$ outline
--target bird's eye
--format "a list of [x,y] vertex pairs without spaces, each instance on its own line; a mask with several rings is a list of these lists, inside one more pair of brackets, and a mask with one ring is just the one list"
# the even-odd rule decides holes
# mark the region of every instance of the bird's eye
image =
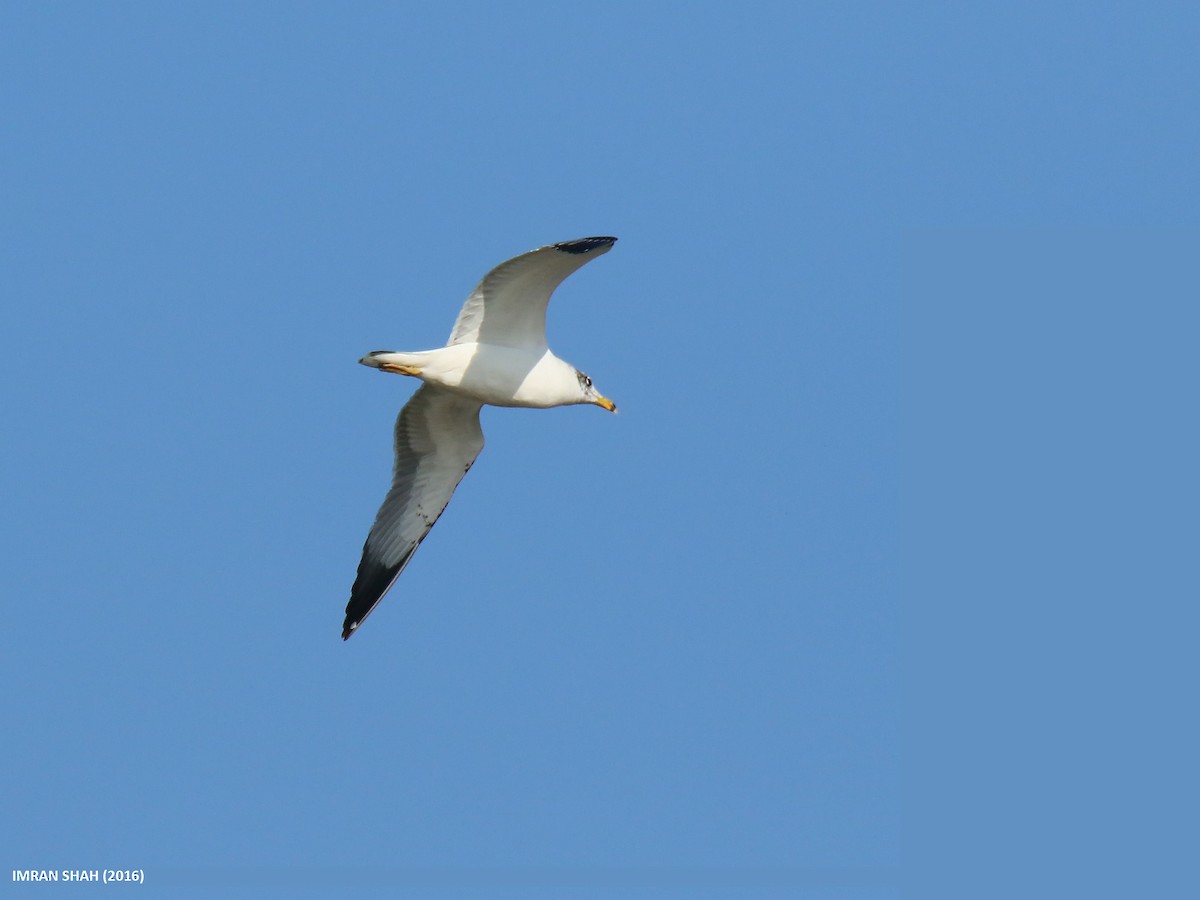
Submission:
[[592,387],[592,381],[589,377],[585,375],[583,379],[584,385],[589,388]]

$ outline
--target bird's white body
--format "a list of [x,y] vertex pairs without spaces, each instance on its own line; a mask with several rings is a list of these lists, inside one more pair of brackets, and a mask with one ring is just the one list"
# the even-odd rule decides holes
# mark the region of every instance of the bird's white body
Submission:
[[409,352],[377,352],[361,359],[363,364],[379,368],[386,365],[416,369],[422,381],[489,405],[512,407],[546,408],[590,402],[581,392],[576,369],[543,347],[511,347],[472,342],[456,344],[432,350]]

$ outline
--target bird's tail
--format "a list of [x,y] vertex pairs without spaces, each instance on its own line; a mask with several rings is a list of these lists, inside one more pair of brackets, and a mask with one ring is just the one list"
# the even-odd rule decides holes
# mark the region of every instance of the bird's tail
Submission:
[[419,353],[392,351],[372,351],[359,360],[361,364],[379,369],[386,365],[395,366],[418,366],[423,363],[425,354]]

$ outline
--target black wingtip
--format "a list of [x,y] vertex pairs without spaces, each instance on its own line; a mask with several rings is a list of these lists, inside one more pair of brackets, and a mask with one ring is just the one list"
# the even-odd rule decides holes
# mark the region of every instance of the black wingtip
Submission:
[[343,641],[347,640],[359,627],[375,608],[390,589],[416,548],[415,544],[396,564],[391,566],[384,566],[374,559],[366,546],[351,593],[351,597],[346,607],[342,635]]
[[617,241],[617,237],[607,236],[583,238],[554,244],[555,249],[574,254],[582,254],[591,252],[602,247],[606,248],[610,247]]

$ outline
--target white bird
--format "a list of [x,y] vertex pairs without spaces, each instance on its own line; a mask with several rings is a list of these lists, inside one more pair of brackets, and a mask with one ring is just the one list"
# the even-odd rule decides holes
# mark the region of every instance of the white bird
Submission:
[[549,245],[510,259],[489,272],[470,295],[461,310],[445,348],[413,352],[374,351],[359,362],[381,370],[420,378],[424,383],[401,410],[395,425],[395,458],[392,485],[369,532],[346,612],[342,637],[347,640],[390,589],[440,515],[485,444],[479,418],[482,405],[546,408],[574,404],[594,404],[616,413],[616,405],[597,391],[589,377],[550,352],[545,339],[545,314],[551,294],[566,277],[613,246],[616,237],[591,237]]

